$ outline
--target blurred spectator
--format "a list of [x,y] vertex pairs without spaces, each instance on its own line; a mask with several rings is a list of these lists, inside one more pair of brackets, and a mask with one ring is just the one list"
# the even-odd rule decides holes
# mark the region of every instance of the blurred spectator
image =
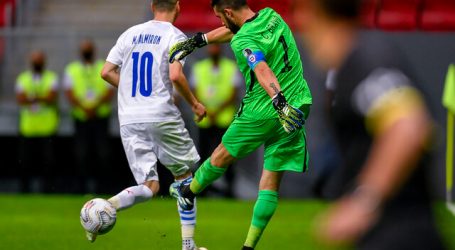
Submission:
[[[218,44],[209,45],[207,49],[209,58],[203,60],[197,63],[193,66],[191,79],[190,83],[198,100],[199,100],[207,107],[207,117],[197,124],[199,127],[199,152],[202,160],[208,158],[221,141],[222,137],[233,120],[236,110],[236,101],[242,79],[239,73],[235,62],[222,56],[222,46]],[[234,177],[233,168],[230,166],[224,176],[226,183],[226,188],[223,190],[218,190],[216,183],[207,191],[214,191],[228,197],[233,197],[232,189]]]
[[[357,249],[374,250],[378,249],[397,250],[410,249],[415,250],[444,249],[433,219],[430,196],[427,187],[425,168],[429,161],[428,152],[431,134],[431,121],[424,99],[404,57],[399,50],[384,40],[369,37],[358,32],[358,17],[361,0],[296,0],[296,21],[302,29],[308,50],[315,63],[323,68],[336,70],[330,113],[341,155],[343,159],[338,177],[341,181],[340,197],[336,203],[321,216],[319,223],[319,235],[327,242],[354,242]],[[299,22],[303,13],[306,22]]]
[[[45,69],[46,63],[46,57],[43,51],[33,51],[30,56],[30,63],[31,69],[22,73],[17,77],[16,84],[16,95],[17,101],[20,107],[19,130],[21,138],[19,155],[21,183],[21,192],[39,191],[50,192],[53,185],[54,152],[53,145],[53,139],[57,131],[58,125],[58,113],[56,104],[58,81],[56,73]],[[41,176],[41,187],[36,190],[32,190],[31,180],[33,176]]]
[[114,92],[112,88],[99,76],[104,63],[103,61],[95,59],[95,44],[90,40],[83,40],[80,45],[80,54],[81,60],[74,61],[67,65],[65,71],[64,84],[67,96],[72,106],[72,115],[74,120],[75,130],[75,152],[80,192],[86,192],[101,191],[103,185],[99,185],[97,191],[93,186],[93,177],[100,176],[102,172],[108,168],[109,152],[108,132],[109,130],[109,120],[111,113],[111,102]]

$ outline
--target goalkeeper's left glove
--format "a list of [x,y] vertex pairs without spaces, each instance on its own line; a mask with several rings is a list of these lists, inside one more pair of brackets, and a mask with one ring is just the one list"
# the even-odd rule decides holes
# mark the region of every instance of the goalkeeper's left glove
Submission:
[[200,32],[194,36],[184,41],[180,42],[176,44],[170,49],[169,62],[172,63],[176,60],[181,60],[193,52],[196,48],[200,48],[205,46],[208,44],[206,35]]
[[302,128],[305,123],[304,113],[297,108],[293,107],[287,103],[286,99],[281,91],[273,97],[272,101],[273,105],[279,116],[280,123],[281,123],[284,129],[287,133],[291,133]]

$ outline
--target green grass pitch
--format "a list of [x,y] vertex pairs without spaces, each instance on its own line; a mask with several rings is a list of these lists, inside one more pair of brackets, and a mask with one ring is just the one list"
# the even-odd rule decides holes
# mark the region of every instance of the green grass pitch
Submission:
[[[79,212],[84,202],[92,198],[91,196],[38,196],[16,195],[0,195],[0,249],[14,250],[19,249],[29,250],[38,249],[55,250],[75,249],[80,250],[91,249],[95,250],[104,249],[114,250],[147,249],[151,250],[160,249],[168,250],[181,249],[179,221],[175,201],[170,199],[155,198],[151,201],[118,213],[116,226],[108,235],[100,236],[94,244],[85,240],[84,233],[79,221]],[[198,204],[198,223],[196,240],[200,246],[204,246],[211,250],[240,249],[248,228],[253,205],[253,201],[213,200],[199,199]],[[312,232],[312,223],[318,212],[327,207],[327,203],[318,201],[282,200],[257,249],[277,249],[284,250],[301,249],[316,250],[333,248],[323,247],[315,238]],[[435,208],[439,224],[452,249],[455,249],[455,218],[444,208],[443,204],[437,204]]]

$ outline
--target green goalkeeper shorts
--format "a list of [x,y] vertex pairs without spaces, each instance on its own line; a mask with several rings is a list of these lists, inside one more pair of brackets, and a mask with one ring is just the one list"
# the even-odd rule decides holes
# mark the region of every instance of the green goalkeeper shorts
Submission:
[[[287,171],[304,172],[308,170],[309,155],[306,143],[306,135],[304,126],[301,130],[289,134],[285,131],[278,119],[259,120],[255,120],[237,117],[228,128],[222,139],[222,143],[229,153],[235,158],[240,159],[250,154],[264,144],[264,169],[275,172],[280,171]],[[301,110],[308,116],[310,106],[304,106]]]

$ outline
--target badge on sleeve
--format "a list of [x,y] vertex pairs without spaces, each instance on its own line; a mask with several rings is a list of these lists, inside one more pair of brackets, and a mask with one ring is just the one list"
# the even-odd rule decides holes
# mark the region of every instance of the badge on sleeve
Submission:
[[254,70],[254,68],[261,62],[266,62],[264,54],[260,51],[254,51],[254,53],[251,49],[247,48],[243,50],[243,54],[247,60],[247,62],[250,68]]

